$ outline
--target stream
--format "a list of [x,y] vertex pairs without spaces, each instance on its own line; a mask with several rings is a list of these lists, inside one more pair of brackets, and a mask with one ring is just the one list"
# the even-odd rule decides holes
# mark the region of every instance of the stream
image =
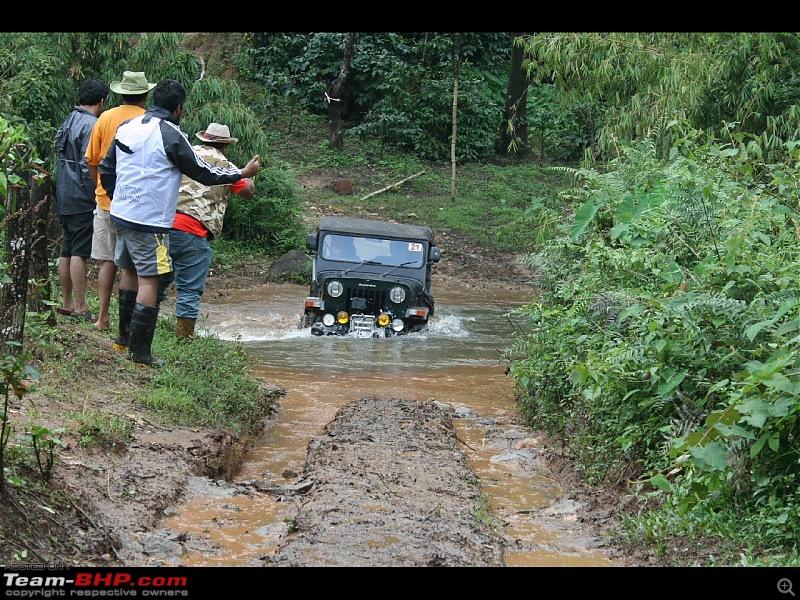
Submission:
[[[308,444],[349,400],[370,396],[394,397],[448,403],[474,417],[454,419],[457,435],[471,451],[466,453],[489,499],[492,510],[506,524],[504,532],[518,542],[506,550],[507,566],[612,566],[612,561],[590,543],[574,545],[574,536],[562,541],[559,531],[569,527],[569,507],[557,506],[561,491],[556,483],[541,475],[519,475],[512,462],[502,459],[499,450],[485,443],[485,428],[496,422],[515,423],[514,381],[505,375],[502,354],[524,318],[510,312],[531,299],[531,292],[477,289],[465,285],[436,292],[436,311],[427,331],[391,338],[316,337],[297,327],[307,287],[293,284],[267,284],[204,300],[197,331],[210,330],[223,339],[239,340],[258,364],[254,374],[286,390],[278,420],[249,453],[236,480],[279,480],[302,473]],[[180,563],[186,566],[242,566],[258,564],[259,558],[273,551],[287,529],[289,505],[267,494],[230,496],[205,487],[190,498],[177,514],[170,516],[166,525],[208,542],[189,550]],[[546,507],[565,515],[558,528],[546,527],[530,515]],[[213,545],[215,552],[204,551]]]

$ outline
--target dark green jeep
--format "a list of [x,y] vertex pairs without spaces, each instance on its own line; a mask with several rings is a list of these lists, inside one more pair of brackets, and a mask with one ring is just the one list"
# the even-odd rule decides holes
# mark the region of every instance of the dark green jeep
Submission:
[[317,232],[308,235],[307,242],[313,261],[309,296],[305,300],[301,328],[310,327],[313,335],[344,335],[353,333],[382,337],[415,332],[424,328],[434,313],[434,299],[431,287],[431,266],[440,260],[440,249],[435,246],[433,231],[428,227],[357,218],[325,217],[320,222]]

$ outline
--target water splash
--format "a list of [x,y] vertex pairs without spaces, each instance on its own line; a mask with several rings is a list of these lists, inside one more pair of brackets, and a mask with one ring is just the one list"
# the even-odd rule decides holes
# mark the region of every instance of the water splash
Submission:
[[470,334],[464,325],[465,322],[474,322],[474,317],[459,316],[454,314],[447,314],[439,316],[433,317],[429,322],[427,330],[421,333],[426,333],[431,334],[459,338],[466,337]]
[[[311,337],[310,328],[298,329],[294,322],[289,322],[280,315],[266,315],[263,319],[244,318],[239,320],[225,320],[217,322],[211,327],[197,332],[201,335],[208,335],[212,332],[222,340],[237,341],[244,343],[253,343],[294,339]],[[476,321],[474,317],[459,316],[454,314],[445,314],[431,319],[426,329],[406,336],[425,339],[430,336],[460,338],[468,337],[469,333],[465,324]],[[372,338],[371,334],[354,332],[345,337],[352,338]]]

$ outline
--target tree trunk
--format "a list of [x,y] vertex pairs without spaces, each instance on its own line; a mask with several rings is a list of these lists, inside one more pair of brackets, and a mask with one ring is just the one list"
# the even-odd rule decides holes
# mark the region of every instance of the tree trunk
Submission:
[[427,32],[424,37],[422,57],[422,66],[426,68],[430,66],[429,52],[429,48],[430,44],[433,39],[433,32]]
[[[504,117],[501,125],[499,139],[495,149],[498,154],[513,153],[523,155],[527,155],[530,149],[529,145],[527,119],[527,93],[530,82],[523,65],[524,55],[524,46],[513,42],[507,93],[504,109]],[[520,36],[527,35],[523,33],[512,33],[514,41]]]
[[328,108],[331,121],[331,147],[338,150],[343,149],[343,139],[341,131],[342,127],[342,105],[347,92],[346,84],[350,69],[350,66],[356,34],[355,32],[350,32],[348,38],[345,48],[344,56],[339,76],[333,82],[327,95]]
[[455,203],[456,195],[456,153],[457,131],[457,114],[460,67],[460,33],[455,33],[453,38],[454,42],[453,54],[454,58],[454,79],[453,92],[452,115],[451,163],[451,201]]
[[28,286],[32,251],[31,245],[33,217],[32,184],[37,185],[39,179],[28,172],[24,177],[25,185],[15,184],[10,186],[5,202],[3,261],[7,267],[8,281],[0,282],[0,352],[17,356],[22,352],[26,311]]
[[52,202],[52,178],[41,174],[38,178],[34,178],[31,191],[32,221],[30,279],[33,283],[34,287],[29,291],[27,305],[29,311],[37,313],[44,313],[51,309],[45,302],[51,300],[52,291],[49,264],[49,231]]

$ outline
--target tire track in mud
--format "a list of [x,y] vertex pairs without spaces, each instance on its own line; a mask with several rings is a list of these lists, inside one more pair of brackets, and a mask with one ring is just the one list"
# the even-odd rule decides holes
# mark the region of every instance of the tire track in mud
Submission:
[[459,446],[450,411],[436,403],[392,398],[367,397],[351,402],[340,409],[333,420],[310,443],[304,479],[315,483],[297,509],[293,531],[269,559],[272,566],[504,566],[503,538],[487,521],[480,518],[481,490],[479,481]]

